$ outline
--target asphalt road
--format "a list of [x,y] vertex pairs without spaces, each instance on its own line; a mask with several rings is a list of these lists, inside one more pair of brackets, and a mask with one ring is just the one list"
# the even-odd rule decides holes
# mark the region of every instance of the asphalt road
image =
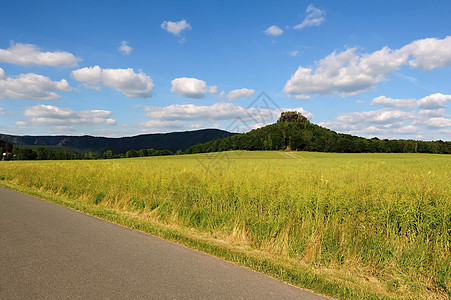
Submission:
[[104,221],[64,207],[0,187],[0,299],[59,299],[63,298],[104,299],[326,299],[316,295],[222,260],[155,237],[147,234]]

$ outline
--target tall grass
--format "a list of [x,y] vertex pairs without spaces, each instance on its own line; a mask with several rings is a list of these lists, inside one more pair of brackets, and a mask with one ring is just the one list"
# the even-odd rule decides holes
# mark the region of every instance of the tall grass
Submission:
[[192,228],[232,244],[240,244],[284,259],[288,262],[310,269],[341,286],[361,285],[373,289],[376,294],[400,297],[416,297],[445,298],[451,296],[451,157],[442,155],[398,154],[349,154],[299,153],[286,155],[282,152],[227,152],[227,153],[136,159],[89,161],[0,162],[0,177],[4,181],[58,194],[91,205],[95,205],[166,224]]

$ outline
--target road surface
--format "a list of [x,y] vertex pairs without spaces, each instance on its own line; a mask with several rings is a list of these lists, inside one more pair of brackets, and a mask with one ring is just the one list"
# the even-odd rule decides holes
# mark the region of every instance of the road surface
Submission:
[[222,260],[141,232],[133,230],[42,200],[0,187],[0,299],[59,299],[63,298],[98,299],[326,299],[316,295]]

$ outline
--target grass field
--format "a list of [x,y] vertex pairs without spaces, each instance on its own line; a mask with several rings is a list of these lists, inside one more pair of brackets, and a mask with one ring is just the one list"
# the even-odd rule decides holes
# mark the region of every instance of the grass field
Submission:
[[303,287],[338,298],[451,298],[451,156],[419,154],[345,154],[294,152],[235,152],[113,160],[81,161],[27,161],[0,162],[0,185],[15,188],[135,228],[141,229],[227,259]]

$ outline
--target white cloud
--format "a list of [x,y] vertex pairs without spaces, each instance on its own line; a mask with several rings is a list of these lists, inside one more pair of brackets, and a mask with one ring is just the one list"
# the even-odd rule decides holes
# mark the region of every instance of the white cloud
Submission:
[[[152,132],[165,132],[177,130],[181,130],[185,128],[185,123],[181,121],[173,120],[169,121],[165,120],[150,120],[145,122],[139,123],[139,125],[145,127],[150,128]],[[148,132],[148,130],[145,131]]]
[[104,128],[100,129],[96,129],[92,131],[97,135],[99,135],[105,137],[105,136],[112,137],[121,137],[133,134],[131,133],[125,129],[115,129],[107,128]]
[[129,42],[127,41],[122,41],[120,47],[119,46],[118,50],[123,53],[121,54],[128,55],[129,55],[133,49],[133,48],[128,45]]
[[203,128],[204,126],[204,124],[200,123],[194,123],[196,124],[191,124],[191,128],[198,129]]
[[177,78],[171,81],[172,87],[171,92],[176,92],[179,96],[184,97],[191,98],[195,98],[197,99],[205,97],[205,93],[217,93],[217,86],[207,86],[205,81],[194,78],[181,77],[183,78]]
[[180,32],[184,30],[188,30],[191,29],[191,25],[184,19],[180,20],[182,21],[171,22],[173,21],[165,21],[161,24],[161,28],[177,36],[179,36]]
[[264,32],[269,36],[278,36],[282,34],[283,32],[283,30],[279,27],[275,25],[268,27]]
[[222,93],[221,91],[221,96],[230,100],[235,100],[242,97],[249,98],[255,93],[255,90],[251,89],[243,88],[241,89],[237,89],[230,91],[226,96],[223,91]]
[[238,117],[245,117],[246,113],[245,109],[231,103],[225,103],[221,102],[208,106],[202,106],[191,104],[175,104],[164,107],[145,107],[146,116],[153,119],[164,120],[205,120],[210,121],[229,120]]
[[295,98],[299,100],[309,100],[312,98],[308,95],[304,95],[303,94],[299,95],[296,95]]
[[411,109],[415,108],[417,105],[416,103],[416,99],[394,99],[383,96],[380,96],[373,99],[370,105],[382,105],[386,107],[402,108]]
[[435,117],[427,120],[424,124],[429,127],[451,127],[451,119],[446,118],[442,117]]
[[0,107],[0,115],[4,115],[8,113],[7,112],[4,108]]
[[451,95],[445,95],[437,93],[425,97],[419,100],[411,99],[393,99],[382,96],[373,99],[371,105],[380,104],[389,108],[379,109],[381,110],[344,113],[339,113],[334,121],[321,122],[319,125],[342,132],[360,135],[377,135],[382,138],[399,138],[415,134],[423,139],[433,139],[432,136],[437,134],[437,128],[443,131],[438,132],[446,134],[447,128],[451,127],[451,120],[446,113],[446,102],[451,100]]
[[444,108],[440,108],[438,109],[423,109],[419,111],[419,114],[423,116],[434,117],[444,116],[445,110]]
[[441,129],[437,130],[441,133],[442,133],[450,137],[451,137],[451,129]]
[[0,98],[16,98],[45,101],[48,100],[55,100],[62,97],[55,92],[58,91],[73,91],[73,88],[69,86],[68,82],[64,79],[60,81],[53,81],[47,77],[33,73],[23,74],[13,77],[6,75],[3,69],[0,68]]
[[[309,119],[313,118],[312,114],[301,107],[299,108],[264,109],[256,108],[245,108],[229,103],[216,103],[209,106],[200,106],[191,104],[179,105],[172,105],[165,107],[145,107],[146,116],[153,119],[146,122],[140,123],[141,126],[148,127],[154,132],[164,132],[183,129],[204,128],[223,128],[230,131],[237,132],[248,131],[252,129],[262,127],[269,123],[275,122],[282,111],[295,110],[300,112]],[[224,126],[224,120],[227,126]]]
[[412,119],[414,116],[411,112],[407,112],[399,110],[395,110],[381,109],[382,110],[372,111],[357,112],[347,113],[339,113],[337,117],[337,121],[345,121],[352,124],[372,123],[387,124],[391,124],[396,123],[400,121],[408,119]]
[[419,128],[412,125],[406,125],[408,126],[404,126],[396,128],[384,128],[374,126],[370,126],[361,130],[357,131],[360,133],[367,134],[412,134],[418,133],[420,129]]
[[311,4],[307,7],[306,12],[306,16],[302,23],[299,24],[293,27],[295,29],[302,29],[307,27],[318,26],[325,21],[325,11],[317,8],[312,5],[314,4]]
[[345,113],[339,113],[334,121],[319,122],[319,125],[336,131],[354,134],[364,135],[373,134],[406,134],[418,132],[417,128],[411,124],[409,124],[415,117],[415,113],[411,112],[407,112],[399,110],[381,109],[382,110]]
[[69,108],[62,108],[54,106],[38,104],[38,105],[25,108],[24,116],[29,118],[23,125],[27,124],[36,126],[40,125],[47,126],[57,126],[80,125],[84,126],[105,125],[115,125],[117,120],[110,118],[113,112],[101,110],[75,111]]
[[313,119],[313,114],[305,110],[301,107],[295,108],[265,109],[252,107],[250,108],[246,108],[230,103],[219,102],[209,106],[203,106],[191,104],[175,104],[164,107],[145,107],[146,115],[148,117],[155,120],[176,121],[193,121],[195,120],[213,122],[227,120],[232,120],[236,119],[245,120],[248,122],[259,120],[258,123],[267,123],[275,121],[283,111],[294,110],[300,112],[309,119]]
[[295,51],[291,51],[287,53],[292,57],[296,57],[298,55],[299,51],[297,50],[293,50]]
[[429,38],[415,41],[403,47],[401,51],[407,53],[414,58],[409,61],[409,65],[414,68],[418,68],[426,70],[431,70],[435,68],[451,66],[451,35],[443,39]]
[[432,94],[421,99],[418,102],[419,107],[425,109],[435,109],[447,107],[446,103],[447,101],[451,101],[451,95],[446,95],[439,93],[435,93],[437,94]]
[[81,60],[72,54],[68,52],[57,51],[53,52],[41,52],[38,46],[31,44],[23,44],[19,43],[15,44],[14,43],[7,49],[0,49],[0,62],[4,62],[14,64],[26,66],[31,65],[62,66],[77,66],[77,62]]
[[88,67],[72,71],[71,76],[78,81],[86,82],[90,88],[99,89],[101,83],[102,84],[115,89],[130,98],[144,98],[151,97],[154,85],[151,77],[142,72],[136,74],[132,68],[124,69],[103,69],[98,66]]
[[[356,48],[351,48],[341,52],[334,52],[319,61],[316,65],[316,69],[300,66],[298,69],[287,82],[284,88],[284,92],[293,96],[309,94],[339,94],[343,96],[354,95],[373,89],[379,83],[386,80],[385,75],[400,68],[402,66],[408,64],[412,67],[430,70],[434,68],[447,66],[451,65],[451,49],[448,45],[451,41],[451,36],[442,40],[432,39],[426,39],[413,42],[397,50],[392,50],[387,47],[369,54],[360,54],[356,53]],[[433,47],[431,52],[425,50],[426,45]]]
[[[351,48],[339,53],[334,52],[325,58],[319,61],[318,66],[314,72],[312,68],[305,68],[300,66],[296,72],[286,84],[284,88],[284,92],[290,95],[321,94],[331,94],[354,95],[371,89],[378,83],[385,80],[384,73],[393,70],[401,65],[402,61],[399,57],[386,48],[372,54],[359,57],[355,52],[356,48]],[[386,62],[381,64],[382,60]],[[380,73],[383,68],[383,74]]]

